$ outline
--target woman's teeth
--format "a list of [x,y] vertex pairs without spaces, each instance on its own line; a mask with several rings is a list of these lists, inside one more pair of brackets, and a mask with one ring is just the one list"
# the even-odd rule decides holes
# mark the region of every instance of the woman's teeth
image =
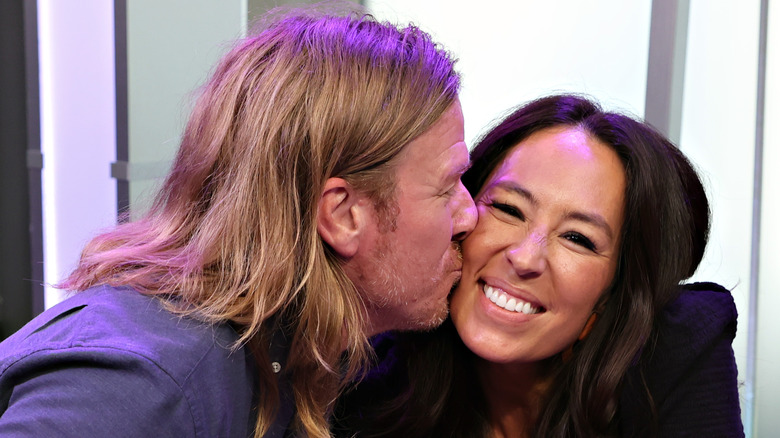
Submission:
[[510,298],[505,292],[500,289],[485,285],[484,286],[484,293],[489,300],[498,306],[507,310],[527,314],[533,314],[537,313],[541,310],[529,303],[512,297]]

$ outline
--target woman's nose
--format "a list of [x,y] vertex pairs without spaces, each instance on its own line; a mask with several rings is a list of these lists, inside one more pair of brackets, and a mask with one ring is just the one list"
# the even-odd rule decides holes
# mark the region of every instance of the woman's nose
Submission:
[[516,273],[521,277],[532,277],[540,275],[546,269],[547,259],[547,238],[543,233],[537,232],[529,232],[521,241],[509,247],[506,251],[506,256]]

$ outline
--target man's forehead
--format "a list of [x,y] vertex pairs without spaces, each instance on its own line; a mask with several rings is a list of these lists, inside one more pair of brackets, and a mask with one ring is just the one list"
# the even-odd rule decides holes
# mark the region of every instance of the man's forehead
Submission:
[[469,168],[471,163],[467,147],[464,142],[458,142],[448,147],[442,149],[440,145],[424,144],[417,145],[417,151],[412,151],[405,158],[399,161],[399,165],[404,166],[415,172],[425,172],[443,177],[455,174],[460,175]]
[[409,142],[402,150],[399,157],[399,165],[411,172],[425,172],[440,177],[459,172],[468,165],[469,159],[468,148],[465,143],[464,138],[463,118],[459,103],[457,100],[442,114],[443,115],[424,132]]

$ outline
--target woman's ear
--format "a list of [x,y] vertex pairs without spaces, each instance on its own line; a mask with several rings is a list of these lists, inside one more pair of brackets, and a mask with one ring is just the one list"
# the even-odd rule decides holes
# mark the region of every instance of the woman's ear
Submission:
[[317,230],[322,239],[338,254],[343,258],[352,258],[358,250],[361,233],[365,225],[365,200],[348,182],[341,178],[329,178],[325,184],[318,203],[317,220]]

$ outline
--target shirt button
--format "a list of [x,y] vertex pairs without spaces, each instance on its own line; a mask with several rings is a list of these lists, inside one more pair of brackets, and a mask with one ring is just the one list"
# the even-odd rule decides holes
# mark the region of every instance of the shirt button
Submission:
[[274,373],[279,373],[281,370],[281,366],[279,362],[272,362],[271,365]]

